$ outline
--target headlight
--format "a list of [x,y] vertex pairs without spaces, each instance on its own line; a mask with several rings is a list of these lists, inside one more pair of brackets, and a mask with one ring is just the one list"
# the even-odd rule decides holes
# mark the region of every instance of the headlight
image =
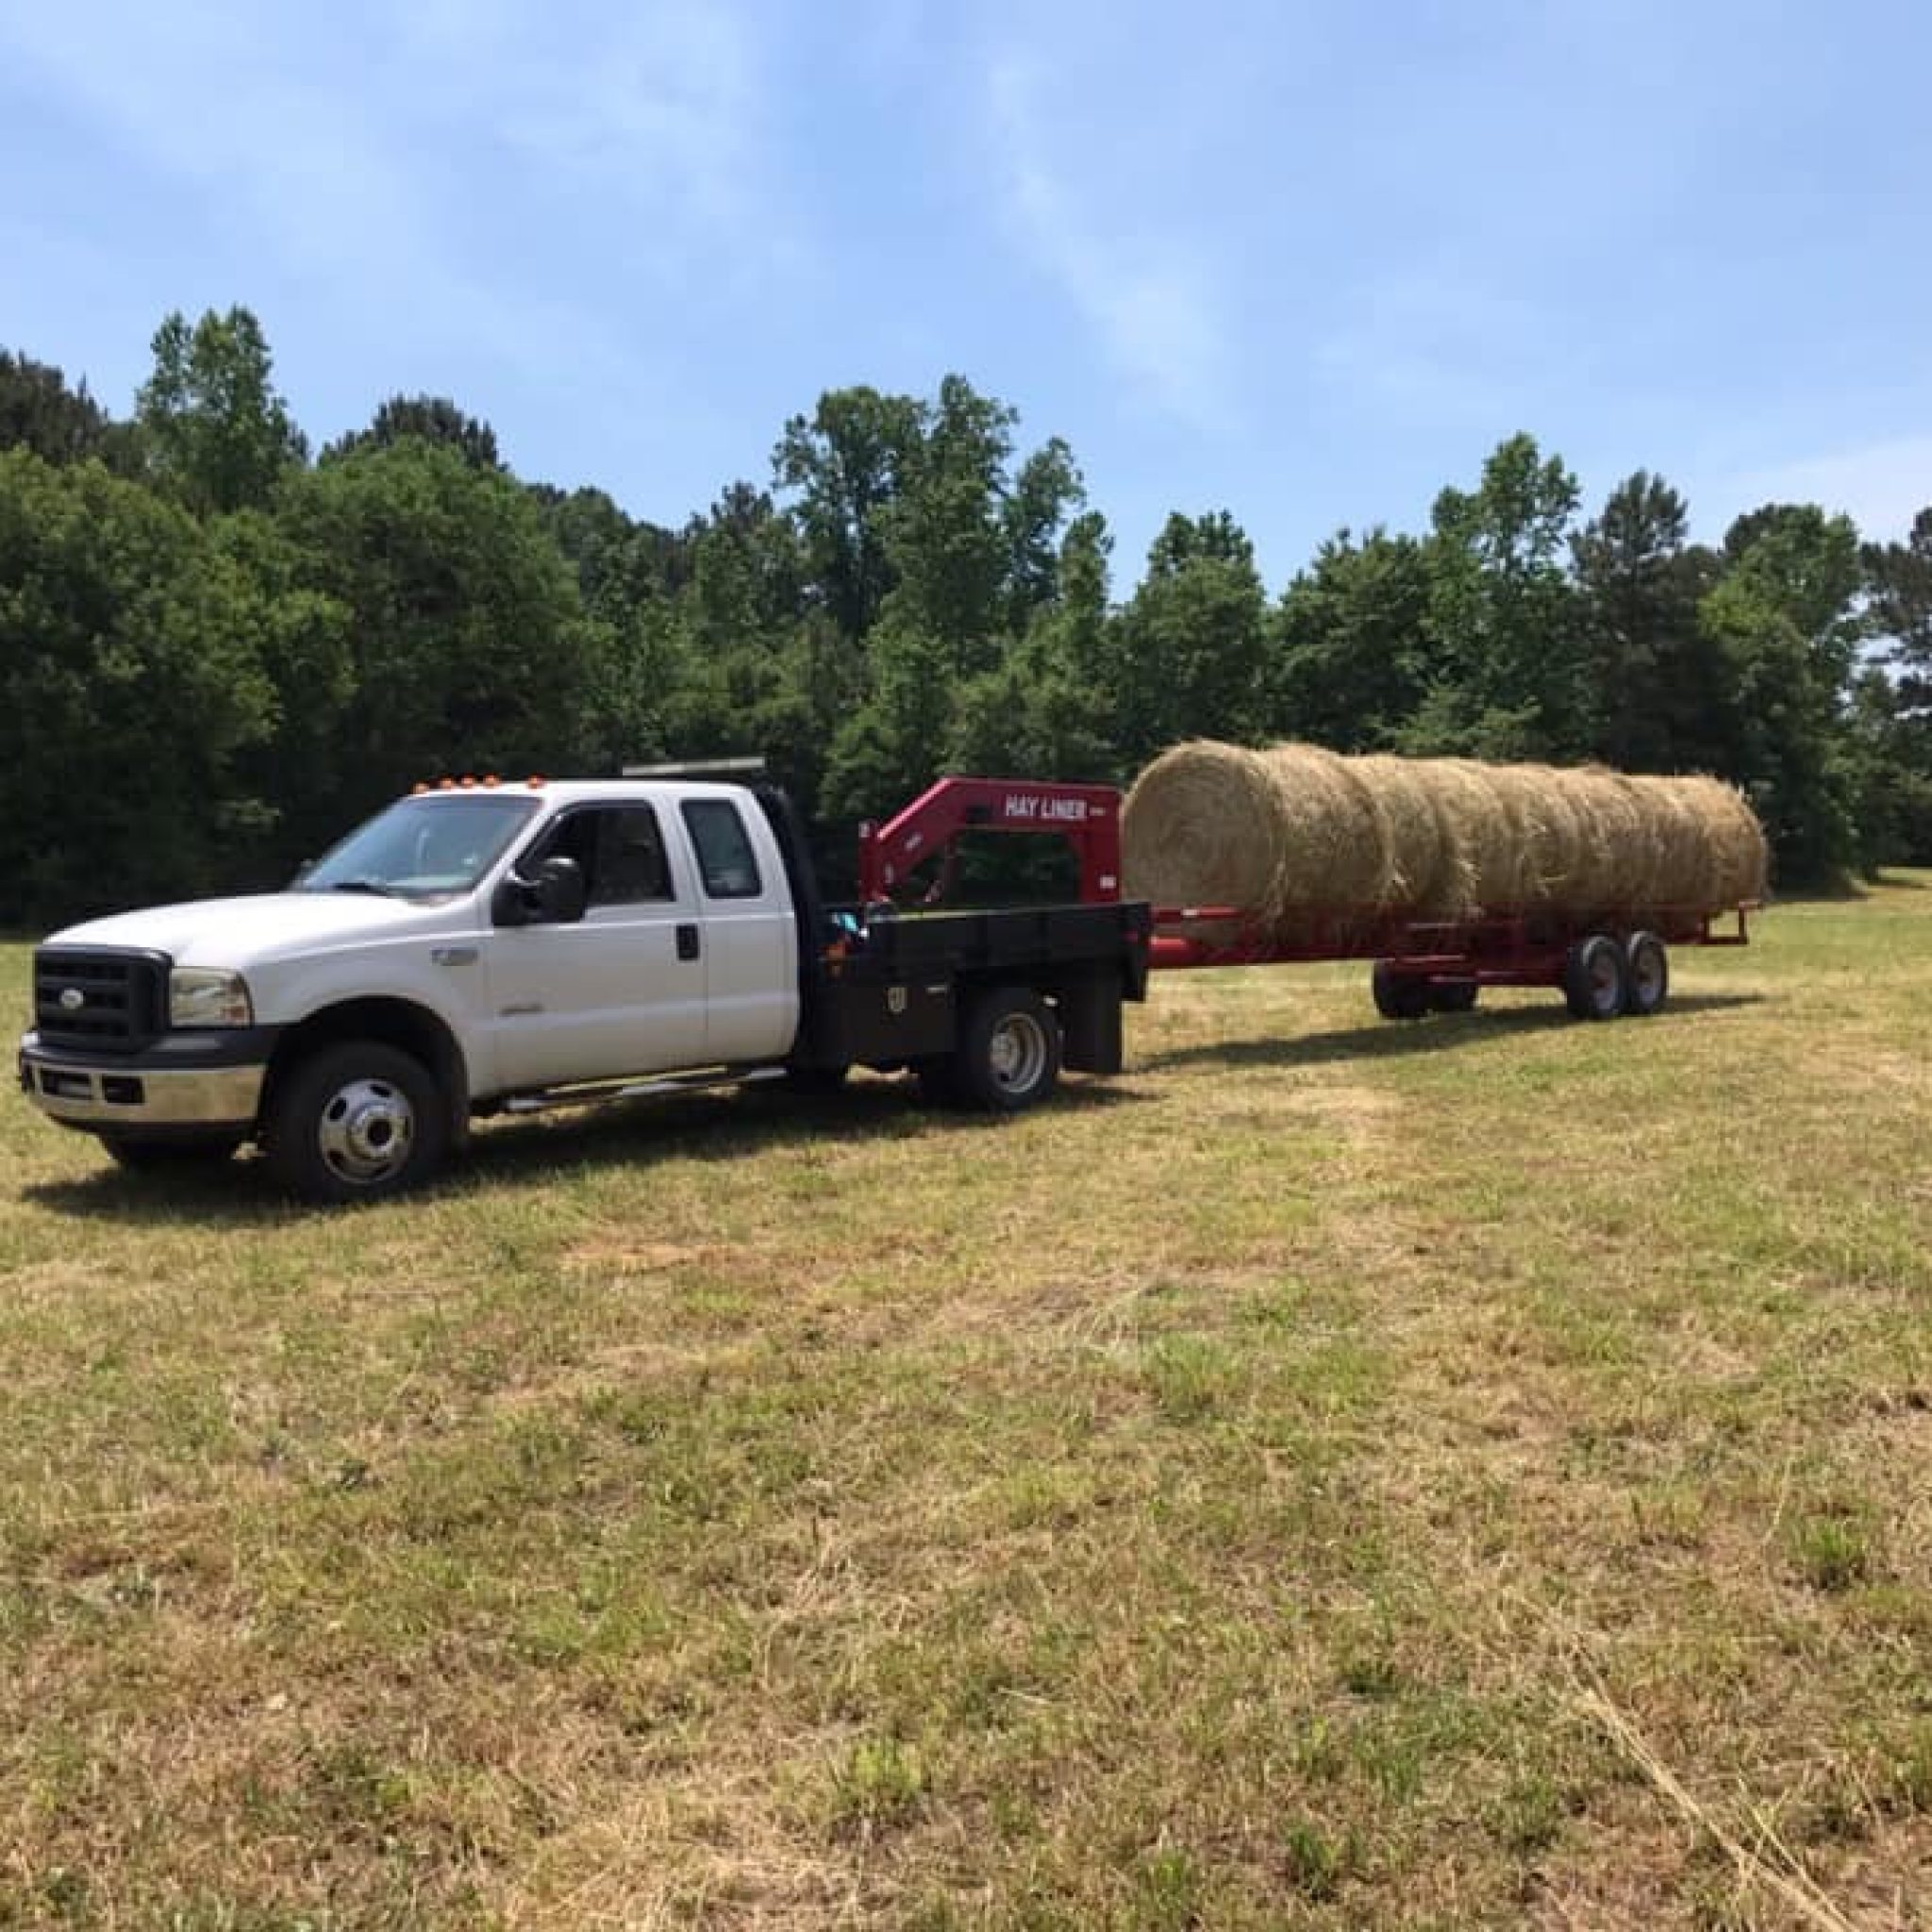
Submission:
[[170,1024],[179,1028],[244,1027],[253,1024],[252,1006],[244,979],[235,972],[212,969],[175,968],[170,974]]

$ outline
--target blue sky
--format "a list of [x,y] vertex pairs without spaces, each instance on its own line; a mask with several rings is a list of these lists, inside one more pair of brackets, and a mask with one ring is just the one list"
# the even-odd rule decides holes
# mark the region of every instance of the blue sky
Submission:
[[443,392],[490,421],[519,475],[605,487],[634,514],[675,525],[741,475],[763,484],[784,419],[846,382],[929,394],[950,370],[1019,408],[1023,444],[1064,436],[1117,536],[1116,591],[1125,592],[1166,511],[1228,508],[1252,534],[1274,590],[1341,524],[1420,529],[1441,485],[1471,482],[1496,441],[1524,428],[1578,470],[1590,503],[1637,466],[1659,471],[1690,497],[1700,535],[1768,498],[1818,499],[1890,536],[1932,498],[1931,11],[1907,4],[1653,4],[1138,5],[716,0],[704,6],[341,1],[330,8],[0,0],[0,343],[59,364],[116,410],[129,408],[162,313],[245,303],[263,320],[294,415],[317,443],[362,424],[389,392]]

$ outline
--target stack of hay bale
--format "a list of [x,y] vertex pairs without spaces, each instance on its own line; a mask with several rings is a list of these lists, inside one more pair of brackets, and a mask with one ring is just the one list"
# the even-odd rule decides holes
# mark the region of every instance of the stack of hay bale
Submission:
[[1124,886],[1127,895],[1170,907],[1234,907],[1284,944],[1301,941],[1341,917],[1399,915],[1420,920],[1463,920],[1488,911],[1547,908],[1576,917],[1711,914],[1764,895],[1767,855],[1763,830],[1739,791],[1713,777],[1631,777],[1599,767],[1576,769],[1384,756],[1346,757],[1299,743],[1257,750],[1200,741],[1170,748],[1141,773],[1123,808]]

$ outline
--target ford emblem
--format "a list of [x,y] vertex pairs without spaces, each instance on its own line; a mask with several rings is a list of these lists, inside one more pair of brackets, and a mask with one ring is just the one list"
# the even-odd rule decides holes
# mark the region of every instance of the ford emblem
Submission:
[[86,1004],[86,995],[81,989],[70,986],[62,991],[58,997],[58,1004],[62,1010],[68,1012],[78,1012]]

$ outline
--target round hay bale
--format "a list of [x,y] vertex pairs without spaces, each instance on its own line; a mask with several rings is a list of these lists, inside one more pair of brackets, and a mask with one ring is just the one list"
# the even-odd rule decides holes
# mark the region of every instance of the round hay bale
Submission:
[[1394,893],[1389,820],[1375,792],[1346,758],[1315,746],[1285,742],[1269,747],[1261,755],[1280,793],[1280,820],[1288,827],[1268,910],[1277,926],[1290,922],[1299,926],[1307,911],[1340,913],[1386,905]]
[[1769,851],[1764,830],[1745,797],[1735,787],[1716,778],[1702,774],[1669,779],[1683,811],[1698,824],[1707,859],[1703,904],[1697,909],[1713,912],[1743,902],[1762,900],[1768,889]]
[[1494,910],[1530,906],[1543,902],[1548,823],[1539,802],[1539,790],[1527,767],[1484,763],[1471,758],[1438,761],[1455,770],[1465,782],[1465,793],[1477,814],[1464,829],[1474,872],[1474,897],[1480,908]]
[[1550,765],[1522,764],[1497,768],[1499,787],[1512,791],[1532,857],[1525,905],[1547,906],[1566,904],[1578,865],[1578,854],[1583,836],[1575,807],[1559,781],[1562,774]]
[[1352,759],[1352,768],[1378,800],[1389,841],[1389,903],[1435,915],[1466,898],[1466,883],[1461,879],[1430,788],[1417,761],[1387,754],[1368,754]]
[[1280,856],[1290,835],[1279,787],[1268,764],[1255,752],[1209,741],[1196,741],[1173,747],[1157,758],[1138,776],[1122,809],[1123,885],[1125,895],[1170,907],[1214,906],[1261,909],[1272,908]]
[[1712,848],[1695,814],[1673,778],[1641,777],[1629,780],[1642,805],[1648,868],[1643,892],[1637,904],[1647,913],[1707,908],[1713,885]]

